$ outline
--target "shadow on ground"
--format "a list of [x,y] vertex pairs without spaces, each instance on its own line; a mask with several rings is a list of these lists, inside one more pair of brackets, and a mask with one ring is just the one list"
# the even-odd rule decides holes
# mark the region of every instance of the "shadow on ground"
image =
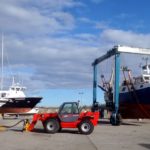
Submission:
[[150,150],[150,144],[144,143],[140,143],[139,145]]
[[[57,133],[68,133],[75,134],[79,134],[78,130],[64,129],[63,129]],[[49,134],[45,132],[44,129],[41,129],[37,128],[32,131],[31,132],[38,133],[42,133]]]
[[[122,125],[133,126],[141,126],[141,125],[135,122],[122,122],[121,126]],[[110,126],[111,125],[109,120],[99,120],[98,123],[98,125],[104,125],[107,126],[105,125]]]

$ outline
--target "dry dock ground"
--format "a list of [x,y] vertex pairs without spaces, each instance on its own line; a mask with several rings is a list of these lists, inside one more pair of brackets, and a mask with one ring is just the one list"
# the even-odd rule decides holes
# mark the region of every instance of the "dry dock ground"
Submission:
[[[150,150],[150,120],[141,120],[143,121],[139,122],[136,120],[124,120],[124,124],[120,126],[116,127],[109,124],[107,120],[101,120],[98,126],[97,126],[92,134],[87,136],[79,134],[77,130],[63,130],[62,132],[54,134],[47,134],[43,132],[42,127],[40,123],[36,126],[36,130],[33,132],[22,132],[20,131],[22,127],[23,126],[19,125],[17,127],[13,127],[13,128],[6,131],[3,131],[1,127],[0,136],[0,149],[3,150],[123,150]],[[0,125],[4,124],[7,125],[11,125],[18,121],[18,119],[12,120],[4,120],[0,119]]]

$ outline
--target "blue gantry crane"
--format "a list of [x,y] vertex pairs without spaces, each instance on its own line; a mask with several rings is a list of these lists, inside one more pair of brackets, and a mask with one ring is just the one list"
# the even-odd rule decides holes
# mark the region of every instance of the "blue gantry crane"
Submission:
[[114,125],[119,125],[121,122],[121,115],[119,113],[119,83],[120,65],[120,53],[128,53],[137,54],[146,55],[150,55],[150,49],[139,48],[124,46],[117,45],[119,46],[115,46],[104,55],[94,60],[93,64],[92,62],[93,70],[93,108],[96,107],[97,107],[97,75],[97,65],[107,59],[111,57],[111,56],[115,56],[115,73],[114,90],[114,106],[115,106],[111,116],[110,119],[111,124]]

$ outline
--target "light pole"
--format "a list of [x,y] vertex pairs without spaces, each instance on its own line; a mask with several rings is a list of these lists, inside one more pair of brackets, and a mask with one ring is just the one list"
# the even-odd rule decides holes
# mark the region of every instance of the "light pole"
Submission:
[[82,98],[84,93],[82,92],[77,93],[80,95],[79,98],[79,100],[82,106]]

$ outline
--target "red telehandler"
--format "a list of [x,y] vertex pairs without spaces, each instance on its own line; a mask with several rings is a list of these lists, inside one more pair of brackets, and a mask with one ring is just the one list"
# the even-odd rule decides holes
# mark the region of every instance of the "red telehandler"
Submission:
[[94,111],[80,112],[78,107],[78,103],[76,102],[64,102],[60,107],[58,112],[56,113],[48,113],[34,114],[31,124],[29,121],[27,121],[25,126],[26,130],[31,131],[34,129],[35,124],[39,121],[41,121],[46,132],[49,133],[55,133],[59,131],[61,131],[62,128],[78,128],[79,132],[82,134],[91,134],[93,131],[95,126],[97,125],[99,117],[99,111]]

